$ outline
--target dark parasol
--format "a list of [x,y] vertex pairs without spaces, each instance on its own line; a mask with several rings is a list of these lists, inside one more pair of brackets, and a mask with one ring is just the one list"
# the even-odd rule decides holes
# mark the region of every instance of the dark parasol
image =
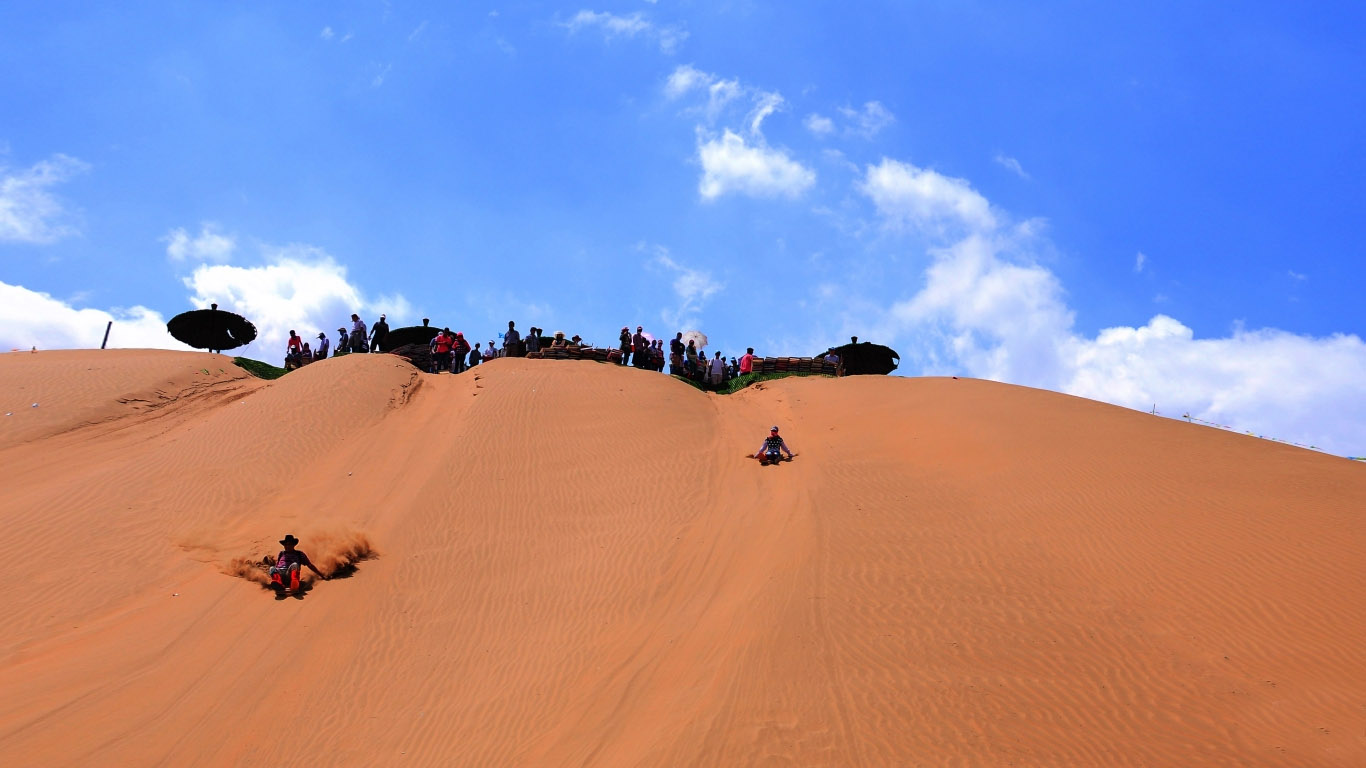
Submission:
[[836,347],[832,350],[839,356],[843,366],[845,375],[886,375],[896,369],[899,363],[899,354],[889,347],[868,342],[855,342]]
[[384,345],[385,351],[396,352],[401,347],[412,345],[428,345],[441,329],[428,325],[420,326],[409,326],[391,330],[386,337]]
[[217,309],[215,304],[215,308],[189,311],[175,316],[167,324],[167,330],[176,339],[194,348],[219,351],[232,349],[248,344],[257,337],[257,328],[241,315]]

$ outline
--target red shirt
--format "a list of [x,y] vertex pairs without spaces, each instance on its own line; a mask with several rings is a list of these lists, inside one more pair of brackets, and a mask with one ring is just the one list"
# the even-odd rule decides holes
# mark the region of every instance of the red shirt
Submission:
[[739,365],[739,370],[741,374],[747,374],[752,372],[753,361],[755,356],[747,353],[740,358]]
[[302,342],[300,337],[295,336],[288,339],[288,349],[295,350],[301,350]]
[[448,353],[451,349],[452,341],[451,337],[444,334],[440,334],[437,339],[435,351],[440,354]]

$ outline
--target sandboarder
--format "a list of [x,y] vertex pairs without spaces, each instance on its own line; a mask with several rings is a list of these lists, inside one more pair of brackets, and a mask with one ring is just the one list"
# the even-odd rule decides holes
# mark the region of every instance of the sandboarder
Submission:
[[779,427],[775,425],[771,428],[769,436],[765,439],[755,457],[764,465],[781,461],[782,453],[786,453],[789,460],[795,455],[787,446],[784,439],[779,434]]
[[279,543],[285,547],[277,556],[275,563],[269,570],[272,585],[282,588],[286,593],[298,591],[300,586],[300,575],[301,567],[306,567],[323,580],[329,580],[311,562],[305,553],[295,548],[299,540],[292,534],[287,534]]

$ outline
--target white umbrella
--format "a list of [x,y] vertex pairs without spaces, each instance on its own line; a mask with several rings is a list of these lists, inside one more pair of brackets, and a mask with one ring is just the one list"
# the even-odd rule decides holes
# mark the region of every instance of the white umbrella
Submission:
[[701,332],[696,330],[684,332],[682,339],[685,347],[690,340],[694,342],[697,349],[702,349],[708,342],[707,336]]

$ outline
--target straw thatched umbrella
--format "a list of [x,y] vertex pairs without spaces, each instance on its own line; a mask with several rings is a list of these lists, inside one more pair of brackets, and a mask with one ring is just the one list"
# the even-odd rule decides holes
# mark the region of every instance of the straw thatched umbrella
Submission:
[[167,324],[167,331],[176,339],[194,348],[220,351],[232,349],[248,344],[257,337],[257,328],[241,315],[221,310],[214,304],[212,309],[188,311],[175,316]]
[[856,341],[849,344],[831,348],[840,358],[844,368],[845,375],[888,375],[899,366],[899,354],[888,346]]

